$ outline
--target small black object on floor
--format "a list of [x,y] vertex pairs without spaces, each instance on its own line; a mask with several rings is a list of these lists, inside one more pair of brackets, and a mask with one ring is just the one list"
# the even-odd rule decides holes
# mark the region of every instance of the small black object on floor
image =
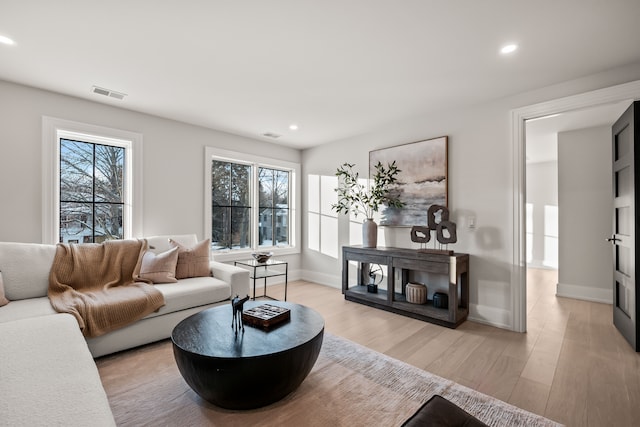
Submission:
[[435,395],[421,406],[418,411],[402,424],[402,427],[419,427],[434,426],[443,427],[488,427],[487,425],[471,415],[456,405],[439,395]]

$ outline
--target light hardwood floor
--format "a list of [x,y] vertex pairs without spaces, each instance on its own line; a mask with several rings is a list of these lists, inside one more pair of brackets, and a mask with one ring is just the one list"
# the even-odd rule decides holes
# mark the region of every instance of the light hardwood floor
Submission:
[[[346,301],[338,289],[301,281],[289,283],[288,301],[310,306],[322,314],[326,323],[326,331],[344,337],[428,371],[450,379],[474,389],[570,426],[640,426],[640,355],[634,352],[612,325],[612,306],[554,296],[557,277],[553,271],[530,270],[528,278],[528,333],[520,334],[468,321],[454,330]],[[283,296],[283,285],[269,287],[269,295]]]

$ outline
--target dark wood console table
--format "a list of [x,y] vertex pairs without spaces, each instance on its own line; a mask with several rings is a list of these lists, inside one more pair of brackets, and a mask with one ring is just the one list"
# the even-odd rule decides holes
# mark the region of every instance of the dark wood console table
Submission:
[[[424,253],[414,249],[385,247],[371,248],[363,248],[359,246],[343,246],[342,251],[343,256],[342,275],[342,289],[345,299],[414,318],[454,328],[467,319],[469,295],[469,255],[456,253],[452,255],[444,254]],[[448,308],[435,308],[431,299],[425,304],[415,304],[407,302],[405,288],[413,272],[422,272],[441,277],[449,284],[444,290],[448,293]],[[387,267],[386,289],[379,289],[377,293],[369,293],[367,289],[369,264],[377,264]],[[356,283],[349,283],[349,262],[357,262],[357,275]],[[399,284],[396,279],[396,270],[399,270]],[[426,283],[431,294],[434,288]]]

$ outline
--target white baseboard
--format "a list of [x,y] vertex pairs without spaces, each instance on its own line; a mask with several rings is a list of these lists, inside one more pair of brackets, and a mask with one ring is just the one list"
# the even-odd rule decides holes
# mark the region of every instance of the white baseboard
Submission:
[[556,296],[565,297],[589,301],[609,304],[613,304],[613,291],[612,287],[608,289],[588,287],[584,286],[558,283],[557,285]]
[[[512,317],[509,311],[502,309],[474,304],[470,304],[468,320],[508,330],[512,330]],[[301,272],[302,280],[305,280],[338,289],[341,289],[341,276],[334,275],[315,272],[313,271],[304,270]]]
[[[328,286],[337,289],[341,289],[341,276],[326,274],[304,270],[290,270],[288,273],[288,282],[290,283],[297,280],[303,280]],[[286,281],[284,276],[276,276],[267,279],[267,286],[282,284]],[[257,288],[263,287],[264,279],[256,279],[256,284]],[[251,279],[251,287],[253,284],[253,280]]]
[[341,275],[335,275],[306,270],[301,270],[301,275],[302,279],[307,281],[331,287],[338,289],[341,289],[342,285],[342,280]]
[[512,330],[512,313],[508,310],[476,304],[469,304],[469,311],[468,320],[504,329]]

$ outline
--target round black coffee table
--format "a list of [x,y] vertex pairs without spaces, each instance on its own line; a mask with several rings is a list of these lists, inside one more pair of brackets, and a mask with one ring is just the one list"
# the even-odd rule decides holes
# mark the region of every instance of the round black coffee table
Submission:
[[[316,361],[322,345],[324,328],[324,321],[316,311],[302,305],[270,300],[268,304],[285,307],[291,310],[291,319],[266,331],[246,324],[244,334],[240,330],[236,336],[232,327],[232,311],[231,304],[208,309],[184,319],[172,331],[173,352],[179,371],[190,387],[204,399],[217,406],[229,409],[249,409],[264,406],[280,400],[299,386],[311,370]],[[262,301],[247,301],[244,306],[245,310],[266,303]]]

